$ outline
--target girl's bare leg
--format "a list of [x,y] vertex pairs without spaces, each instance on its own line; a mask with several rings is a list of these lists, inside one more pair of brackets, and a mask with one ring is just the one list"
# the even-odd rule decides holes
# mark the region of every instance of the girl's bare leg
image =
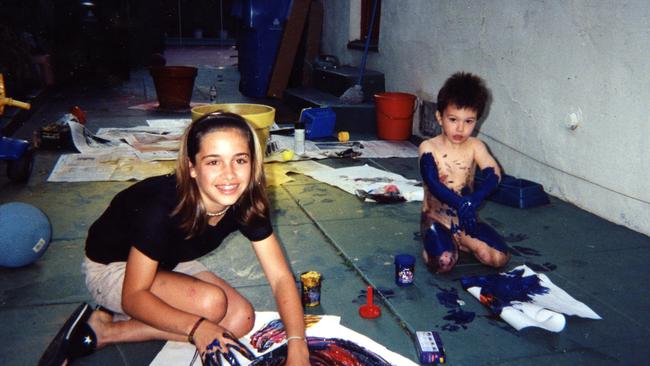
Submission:
[[[200,272],[194,277],[174,272],[161,271],[157,274],[151,289],[152,293],[171,306],[183,311],[197,315],[219,324],[230,331],[239,338],[252,329],[254,321],[254,311],[252,306],[241,294],[222,279],[210,272]],[[155,328],[135,319],[113,322],[111,314],[101,311],[95,311],[87,321],[98,337],[98,349],[112,343],[133,342],[151,340],[164,340],[183,341],[187,340],[187,335],[172,333]]]

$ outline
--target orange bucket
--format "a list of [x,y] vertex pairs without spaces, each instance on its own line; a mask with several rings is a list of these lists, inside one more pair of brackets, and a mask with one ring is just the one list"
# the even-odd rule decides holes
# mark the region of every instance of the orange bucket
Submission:
[[374,98],[376,106],[377,134],[380,139],[387,140],[406,140],[412,135],[412,122],[415,109],[415,104],[416,96],[411,94],[398,92],[385,92],[383,93],[375,94]]

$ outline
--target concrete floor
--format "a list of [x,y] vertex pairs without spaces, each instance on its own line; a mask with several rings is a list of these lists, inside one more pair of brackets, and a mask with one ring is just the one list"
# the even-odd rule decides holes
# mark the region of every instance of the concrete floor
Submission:
[[[650,297],[643,285],[649,278],[650,238],[606,221],[553,197],[549,205],[523,210],[488,202],[479,215],[505,237],[514,253],[508,269],[526,262],[547,274],[552,281],[602,316],[604,320],[588,320],[569,316],[565,330],[556,334],[537,329],[516,330],[489,315],[489,311],[460,287],[460,277],[495,272],[464,256],[452,273],[437,276],[426,271],[419,255],[421,246],[418,235],[420,203],[384,205],[360,202],[356,197],[299,174],[294,182],[270,189],[274,227],[282,241],[295,274],[314,269],[323,274],[322,305],[308,312],[341,316],[343,325],[370,337],[394,351],[416,361],[416,355],[409,331],[418,330],[437,330],[446,347],[449,365],[574,365],[647,364],[650,353]],[[17,185],[0,176],[0,202],[23,201],[37,206],[49,216],[53,227],[53,239],[47,252],[36,262],[20,269],[0,269],[0,365],[34,365],[53,336],[79,302],[90,300],[79,269],[86,231],[116,193],[132,182],[47,183],[47,178],[61,151],[38,151],[34,173],[27,184]],[[87,111],[89,129],[142,125],[147,118],[189,117],[189,113],[167,114],[157,111],[131,110],[126,107],[155,100],[153,85],[146,70],[135,70],[127,83],[62,87],[48,94],[40,107],[16,133],[16,137],[29,137],[34,129],[63,115],[75,104]],[[259,310],[275,310],[274,300],[254,256],[241,236],[235,234],[220,248],[201,261],[242,291]],[[252,101],[237,92],[238,75],[233,50],[196,49],[167,52],[168,64],[200,65],[193,101],[207,101],[209,85],[218,84],[220,102]],[[162,341],[111,346],[74,363],[80,365],[148,365],[162,345]],[[330,166],[371,165],[418,180],[416,159],[325,160]],[[401,252],[417,256],[414,287],[398,288],[394,283],[393,256]],[[360,293],[369,283],[385,292],[376,298],[384,313],[379,319],[367,320],[358,317],[358,307],[365,301]],[[465,323],[448,318],[450,309],[436,295],[455,291],[465,304],[461,310],[476,313],[473,321]],[[293,115],[281,109],[277,120],[289,120]],[[272,100],[254,100],[258,103],[280,104]]]

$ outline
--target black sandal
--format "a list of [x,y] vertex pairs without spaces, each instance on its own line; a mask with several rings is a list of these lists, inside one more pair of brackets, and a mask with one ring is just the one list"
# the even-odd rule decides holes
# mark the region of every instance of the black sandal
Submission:
[[96,349],[97,343],[97,338],[95,333],[87,323],[87,321],[93,312],[93,310],[88,303],[82,303],[71,315],[64,324],[41,357],[38,364],[40,366],[59,366],[67,359],[69,363],[74,359],[91,354]]

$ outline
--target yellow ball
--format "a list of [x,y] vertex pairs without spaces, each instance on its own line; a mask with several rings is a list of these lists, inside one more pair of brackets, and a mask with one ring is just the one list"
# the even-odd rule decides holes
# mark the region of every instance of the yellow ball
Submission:
[[286,161],[291,160],[293,160],[294,154],[293,150],[287,149],[289,150],[286,150],[282,151],[282,159]]
[[345,142],[349,141],[350,137],[349,132],[346,131],[342,131],[338,133],[338,138],[339,142]]

